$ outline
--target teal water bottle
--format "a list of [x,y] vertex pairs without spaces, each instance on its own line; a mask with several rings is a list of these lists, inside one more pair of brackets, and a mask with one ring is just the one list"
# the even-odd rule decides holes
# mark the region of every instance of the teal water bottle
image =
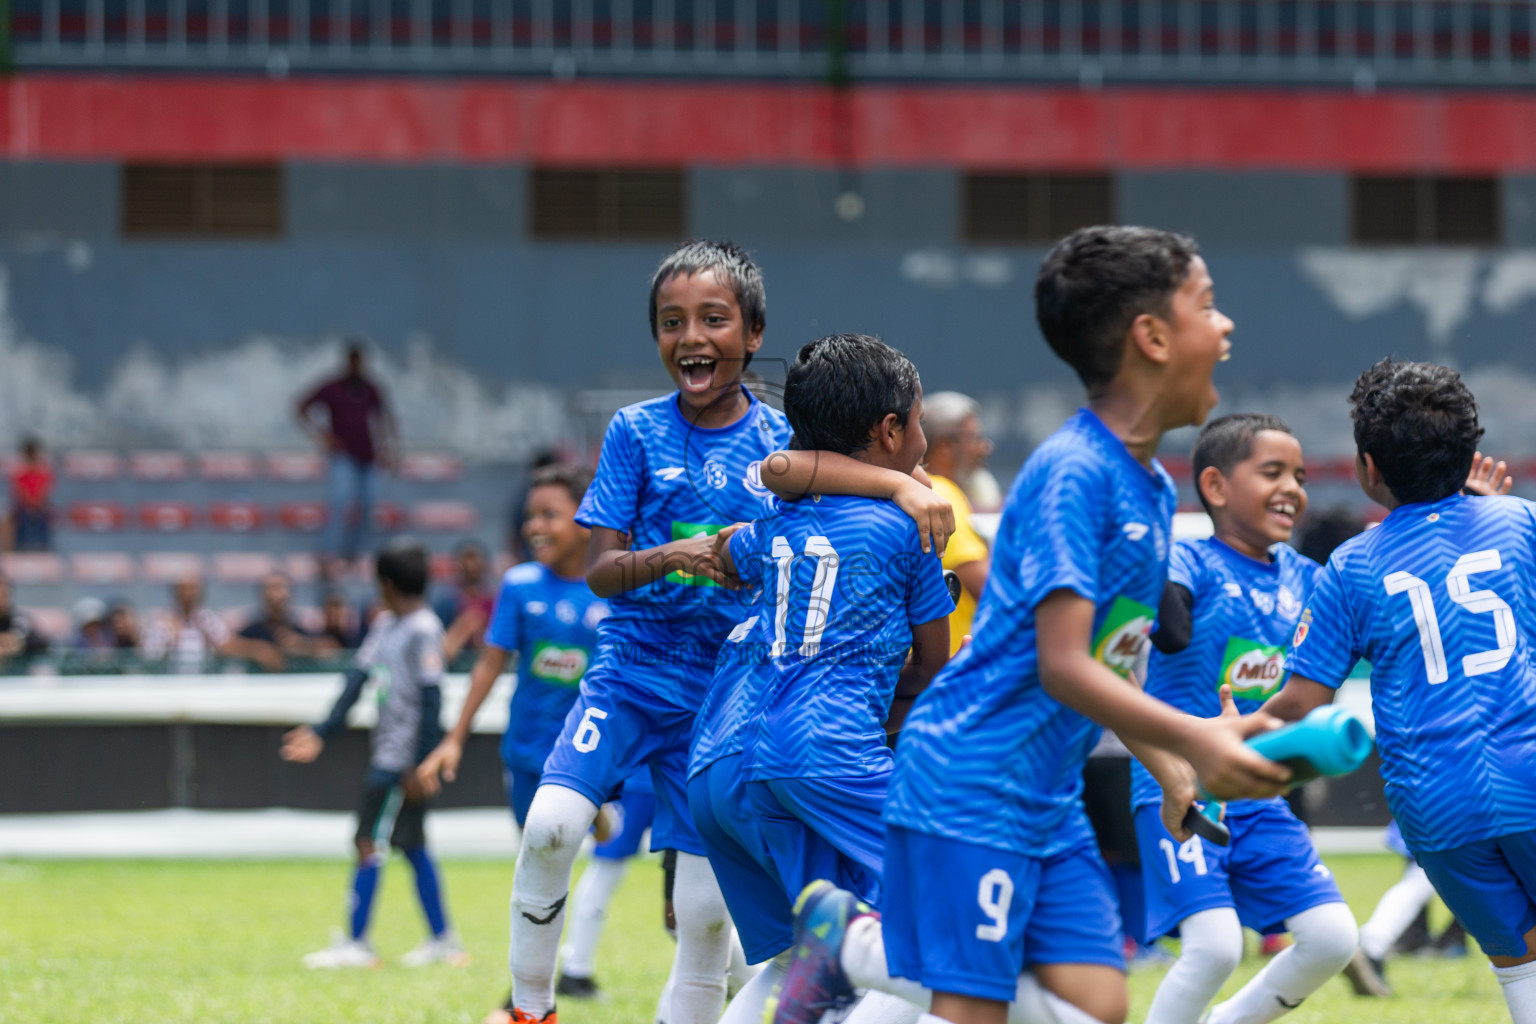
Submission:
[[[1374,743],[1364,723],[1355,713],[1333,705],[1326,705],[1314,709],[1298,721],[1248,739],[1247,744],[1264,757],[1287,766],[1292,770],[1291,788],[1322,776],[1338,777],[1357,770],[1370,755]],[[1184,820],[1185,827],[1218,845],[1229,845],[1231,833],[1220,820],[1223,805],[1203,790],[1200,794],[1205,806],[1191,807]]]

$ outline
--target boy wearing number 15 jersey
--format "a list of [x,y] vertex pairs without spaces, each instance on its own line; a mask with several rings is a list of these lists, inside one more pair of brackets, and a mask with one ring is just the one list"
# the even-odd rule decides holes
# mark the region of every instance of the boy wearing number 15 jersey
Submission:
[[1320,577],[1288,652],[1289,680],[1264,709],[1287,720],[1328,702],[1359,659],[1370,660],[1374,718],[1388,802],[1410,850],[1451,910],[1491,958],[1516,1024],[1536,1024],[1536,504],[1508,496],[1470,497],[1461,493],[1481,434],[1475,402],[1456,372],[1446,367],[1384,360],[1361,375],[1350,398],[1357,450],[1357,475],[1367,495],[1391,510],[1381,525],[1338,547]]

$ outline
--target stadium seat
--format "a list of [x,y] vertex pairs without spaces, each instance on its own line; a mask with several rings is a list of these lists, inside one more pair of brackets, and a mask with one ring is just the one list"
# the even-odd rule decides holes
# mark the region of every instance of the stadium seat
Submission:
[[402,530],[408,522],[408,516],[403,506],[394,502],[378,502],[373,506],[371,516],[371,525],[374,530],[383,533],[393,533]]
[[25,609],[25,613],[37,630],[55,644],[69,641],[74,631],[69,611],[63,608],[34,606]]
[[251,501],[224,501],[211,503],[208,510],[208,523],[214,530],[226,532],[246,533],[262,529],[265,524],[265,514],[261,505]]
[[115,453],[109,451],[91,450],[77,450],[64,453],[62,461],[62,476],[68,479],[77,480],[97,481],[115,479],[121,475],[121,458]]
[[444,453],[412,453],[402,456],[397,473],[403,479],[421,482],[441,482],[457,480],[462,476],[463,468],[462,460],[455,456]]
[[0,566],[9,580],[21,584],[55,584],[64,580],[64,562],[59,555],[48,552],[19,552],[0,556]]
[[118,552],[76,553],[70,557],[71,577],[75,583],[91,585],[122,585],[132,583],[136,576],[136,562],[130,554]]
[[1159,455],[1158,459],[1176,482],[1183,483],[1191,482],[1192,477],[1192,464],[1189,458],[1181,456],[1167,456]]
[[278,509],[279,522],[285,530],[306,533],[314,533],[323,528],[328,518],[328,512],[323,502],[290,502],[281,504]]
[[187,457],[180,451],[142,451],[131,453],[129,459],[131,475],[136,479],[150,481],[181,480],[188,476],[189,467]]
[[198,456],[198,475],[205,480],[218,481],[247,481],[257,478],[257,459],[253,454],[241,452],[205,452]]
[[412,526],[418,530],[434,532],[470,532],[478,525],[478,514],[474,506],[467,502],[454,500],[436,500],[417,502],[412,509]]
[[278,560],[273,556],[264,552],[226,552],[213,555],[213,578],[219,583],[242,584],[258,582],[268,574],[279,568]]
[[324,475],[325,462],[317,452],[296,452],[272,453],[266,457],[268,474],[275,480],[298,482],[321,480]]
[[98,533],[118,531],[124,528],[127,518],[126,510],[121,503],[108,501],[79,501],[70,503],[68,510],[68,521],[73,528],[85,531]]
[[140,504],[138,512],[139,520],[143,529],[151,531],[168,533],[183,532],[192,528],[196,522],[196,511],[191,503],[182,501],[148,501]]
[[319,577],[319,566],[317,558],[313,555],[308,553],[289,553],[282,561],[282,568],[294,583],[301,584],[314,583]]
[[153,583],[171,583],[191,575],[203,575],[205,568],[203,558],[195,553],[185,552],[153,552],[144,554],[141,559],[145,578]]

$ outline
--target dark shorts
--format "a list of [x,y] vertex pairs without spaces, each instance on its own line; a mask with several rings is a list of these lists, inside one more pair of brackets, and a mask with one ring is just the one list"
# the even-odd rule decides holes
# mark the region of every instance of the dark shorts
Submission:
[[426,801],[408,800],[401,784],[402,773],[371,768],[366,776],[357,807],[357,823],[356,840],[373,842],[376,846],[387,842],[392,848],[404,850],[426,846],[424,823],[427,806]]

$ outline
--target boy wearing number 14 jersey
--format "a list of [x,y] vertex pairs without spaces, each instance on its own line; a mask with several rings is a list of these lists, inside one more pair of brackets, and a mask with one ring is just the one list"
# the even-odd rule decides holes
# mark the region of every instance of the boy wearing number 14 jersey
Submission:
[[1367,495],[1390,510],[1381,525],[1339,546],[1320,575],[1288,652],[1289,679],[1264,710],[1291,721],[1330,701],[1359,658],[1370,660],[1373,709],[1387,799],[1408,847],[1450,909],[1491,958],[1514,1022],[1536,1024],[1536,649],[1536,505],[1511,496],[1467,497],[1462,492],[1481,434],[1475,401],[1455,371],[1445,367],[1388,360],[1363,373],[1350,396],[1357,449],[1356,474]]

